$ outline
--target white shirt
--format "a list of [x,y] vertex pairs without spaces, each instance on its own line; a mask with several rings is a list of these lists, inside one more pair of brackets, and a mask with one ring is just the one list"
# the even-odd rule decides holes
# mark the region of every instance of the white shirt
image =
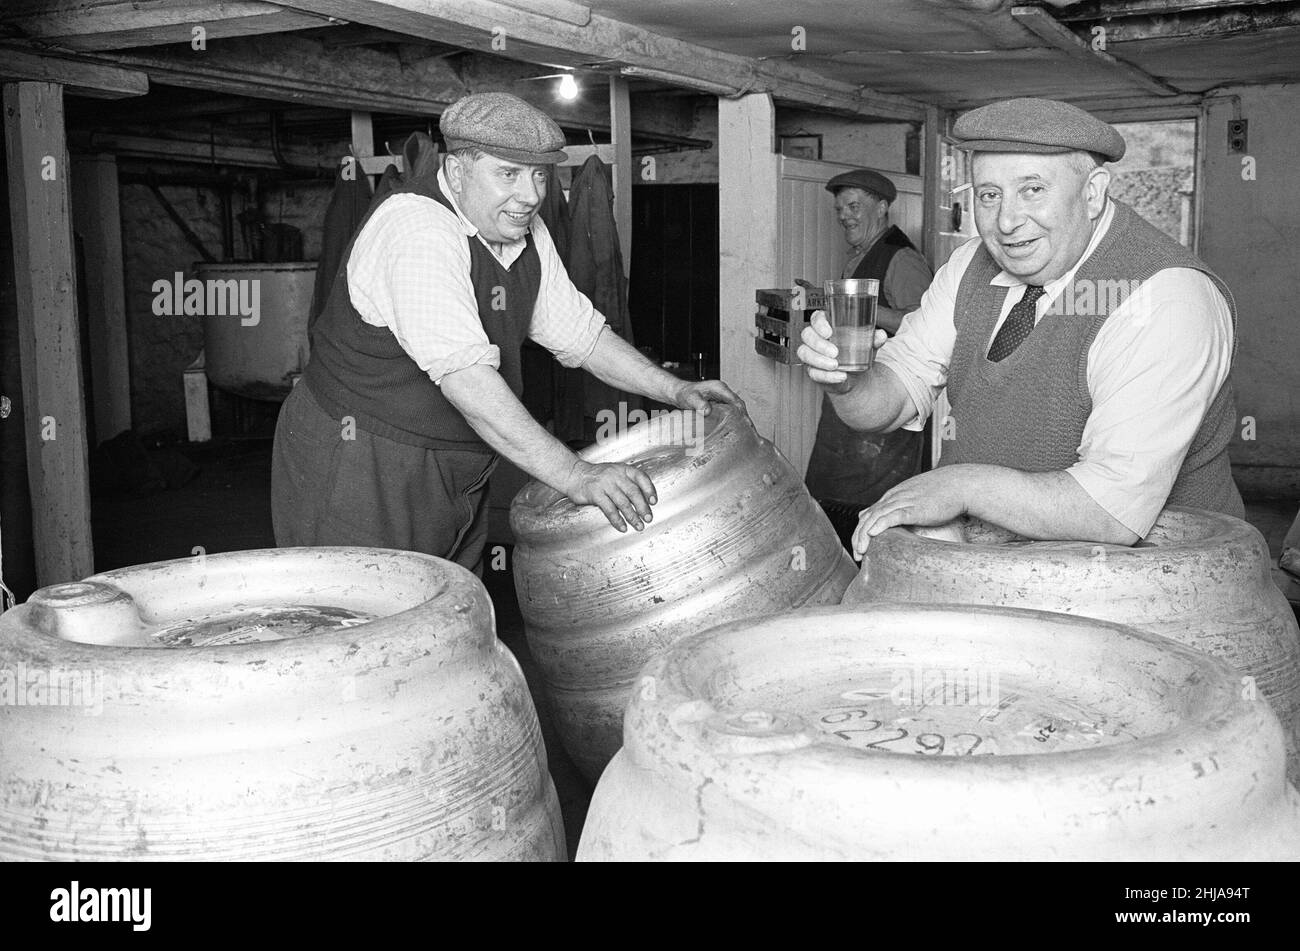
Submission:
[[[1093,406],[1082,435],[1077,462],[1066,470],[1095,502],[1131,531],[1144,538],[1163,508],[1194,435],[1229,373],[1233,343],[1232,318],[1225,299],[1205,273],[1185,267],[1161,270],[1113,309],[1094,339],[1088,354],[1087,383]],[[981,242],[976,237],[955,250],[923,296],[920,308],[904,317],[899,332],[878,351],[877,360],[891,369],[902,382],[917,412],[904,428],[919,430],[933,410],[936,397],[945,385],[956,336],[954,309],[959,283]],[[1093,252],[1113,221],[1114,207],[1109,201],[1086,250],[1072,270],[1048,284],[1036,307],[1039,321],[1072,284],[1075,271]],[[1024,293],[1022,281],[1002,271],[989,283],[1010,288],[988,343]]]
[[[366,323],[390,328],[403,348],[437,385],[449,373],[479,363],[500,369],[500,349],[489,341],[481,322],[470,276],[471,258],[466,237],[476,237],[508,270],[524,251],[526,239],[495,246],[483,239],[474,225],[461,212],[440,169],[438,183],[455,213],[431,198],[410,194],[396,195],[384,201],[360,231],[347,266],[351,302]],[[542,219],[535,218],[530,228],[541,263],[541,281],[528,335],[566,366],[578,367],[588,359],[606,320],[571,283]]]

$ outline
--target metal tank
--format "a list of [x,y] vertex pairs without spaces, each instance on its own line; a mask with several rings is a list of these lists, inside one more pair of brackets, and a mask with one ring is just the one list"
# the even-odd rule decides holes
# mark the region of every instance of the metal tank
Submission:
[[209,555],[128,568],[38,590],[26,603],[0,616],[0,671],[11,674],[7,701],[0,705],[0,860],[370,860],[564,860],[565,848],[560,812],[531,698],[517,662],[495,636],[491,603],[479,579],[455,564],[423,554],[365,548],[302,548]]
[[855,570],[825,514],[808,493],[800,476],[769,440],[760,437],[746,413],[730,405],[715,404],[707,417],[691,410],[666,413],[599,441],[580,455],[589,462],[632,462],[652,478],[659,498],[644,532],[617,533],[596,506],[577,507],[551,487],[533,481],[518,494],[511,509],[511,526],[515,538],[514,577],[529,646],[544,676],[547,692],[565,749],[593,783],[622,742],[622,717],[636,673],[647,660],[685,634],[738,618],[767,615],[805,605],[838,603]]
[[1292,782],[1300,781],[1300,629],[1283,595],[1272,582],[1267,541],[1252,525],[1231,516],[1183,507],[1165,508],[1147,537],[1132,547],[1085,542],[1029,541],[988,523],[967,519],[935,529],[890,528],[871,540],[858,575],[845,593],[844,604],[882,602],[983,604],[1043,609],[1128,624],[1221,657],[1244,674],[1242,689],[1257,690],[1274,708],[1286,733]]
[[646,665],[634,686],[625,722],[625,745],[606,769],[592,799],[577,854],[578,861],[787,860],[1090,860],[1300,860],[1300,795],[1286,780],[1282,728],[1266,702],[1243,695],[1239,675],[1221,660],[1135,628],[1048,612],[977,606],[871,604],[806,610],[731,624],[684,638]]
[[205,371],[211,383],[224,391],[251,399],[282,401],[292,388],[294,378],[304,370],[309,353],[308,324],[317,266],[314,262],[288,262],[284,263],[202,263],[195,266],[195,277],[202,283],[205,297],[203,311]]

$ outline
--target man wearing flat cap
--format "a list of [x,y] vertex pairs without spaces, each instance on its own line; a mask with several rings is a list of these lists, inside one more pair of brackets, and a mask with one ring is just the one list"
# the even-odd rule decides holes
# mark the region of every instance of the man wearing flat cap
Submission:
[[[880,282],[876,323],[890,334],[896,332],[905,313],[916,309],[933,276],[928,264],[903,232],[889,221],[889,207],[897,196],[896,186],[885,176],[872,170],[856,169],[835,176],[824,186],[834,197],[834,209],[851,251],[840,276],[847,279],[873,279]],[[877,501],[886,490],[921,471],[923,454],[922,433],[902,427],[891,432],[865,432],[852,429],[839,419],[828,396],[823,398],[822,410],[805,480],[811,494],[822,504],[847,548],[857,521],[857,512]]]
[[1198,258],[1107,194],[1109,174],[1103,163],[1121,159],[1126,144],[1116,130],[1075,107],[1051,100],[1015,98],[963,114],[953,129],[958,146],[973,152],[972,181],[978,238],[957,249],[893,339],[882,346],[871,371],[850,375],[838,370],[823,317],[805,330],[799,355],[848,425],[869,431],[921,426],[945,385],[953,411],[939,466],[899,485],[862,513],[854,539],[855,552],[865,551],[871,537],[893,525],[938,525],[967,514],[1028,537],[1131,544],[1144,537],[1165,505],[1185,505],[1243,517],[1243,505],[1230,473],[1228,450],[1236,419],[1229,376],[1234,349],[1235,311],[1228,288]]
[[652,481],[634,465],[585,463],[534,421],[522,404],[521,346],[527,337],[550,350],[566,367],[582,366],[608,384],[673,405],[708,412],[710,401],[741,402],[721,381],[686,383],[657,367],[605,326],[605,319],[572,284],[537,213],[545,194],[548,167],[564,159],[562,130],[545,114],[508,93],[482,93],[464,97],[445,111],[439,123],[448,151],[442,163],[428,161],[434,143],[421,133],[407,146],[407,172],[393,189],[378,195],[345,253],[328,300],[313,329],[313,348],[307,369],[280,412],[273,455],[272,506],[277,545],[369,545],[426,552],[478,570],[486,536],[486,484],[500,454],[577,503],[597,505],[617,530],[642,529],[656,500]]

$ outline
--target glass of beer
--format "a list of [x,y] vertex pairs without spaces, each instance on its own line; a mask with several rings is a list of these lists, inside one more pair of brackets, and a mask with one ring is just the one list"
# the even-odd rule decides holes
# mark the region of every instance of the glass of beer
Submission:
[[862,372],[868,370],[873,361],[879,281],[874,279],[847,279],[825,281],[826,314],[831,328],[831,342],[837,346],[839,369],[848,372]]

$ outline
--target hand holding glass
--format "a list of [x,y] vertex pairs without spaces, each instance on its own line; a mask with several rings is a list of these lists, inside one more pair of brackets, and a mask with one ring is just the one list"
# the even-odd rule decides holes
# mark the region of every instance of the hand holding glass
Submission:
[[826,315],[831,328],[831,341],[838,349],[838,369],[847,372],[862,372],[868,370],[873,362],[879,281],[874,279],[825,280]]

